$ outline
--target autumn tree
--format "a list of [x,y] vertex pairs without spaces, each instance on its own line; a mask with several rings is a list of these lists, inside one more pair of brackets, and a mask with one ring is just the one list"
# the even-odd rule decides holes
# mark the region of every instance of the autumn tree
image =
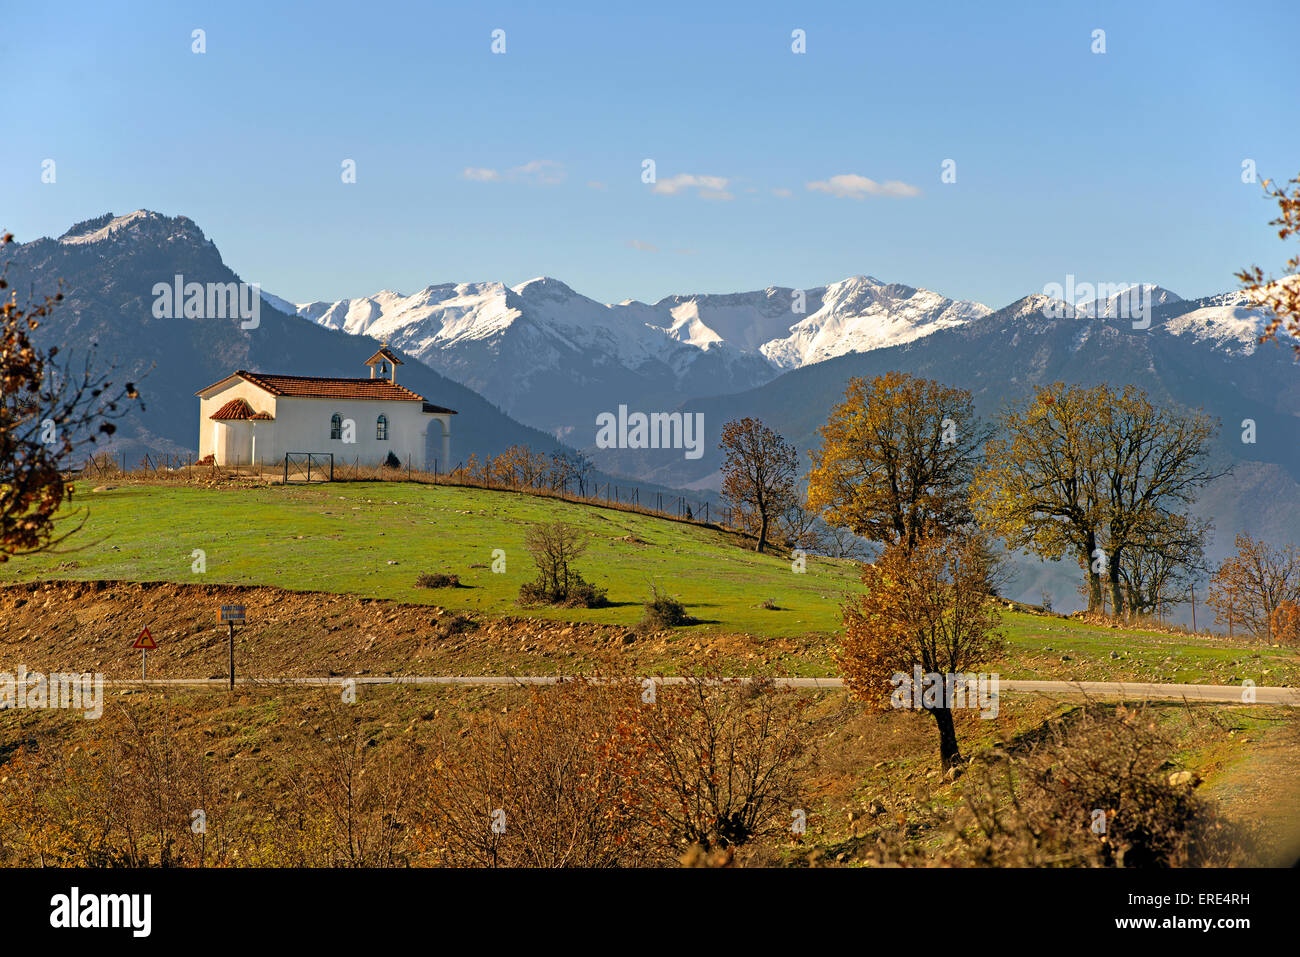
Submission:
[[976,471],[972,487],[972,503],[981,526],[1002,538],[1012,548],[1026,550],[1052,561],[1072,553],[1084,570],[1090,612],[1101,605],[1100,581],[1090,570],[1102,535],[1101,480],[1093,415],[1098,404],[1106,400],[1105,389],[1070,388],[1061,382],[1037,389],[1033,396],[1007,406],[997,417],[998,434],[986,443],[983,463]]
[[1216,612],[1216,621],[1229,625],[1230,630],[1239,625],[1260,639],[1273,640],[1273,617],[1276,610],[1286,602],[1300,603],[1300,553],[1295,546],[1274,547],[1247,534],[1239,534],[1235,541],[1236,552],[1218,567],[1211,579],[1208,603]]
[[[903,675],[910,681],[917,665],[925,675],[957,676],[972,671],[997,654],[1001,646],[997,611],[989,600],[997,571],[988,544],[976,536],[919,537],[909,548],[905,541],[888,546],[876,562],[862,566],[864,593],[843,606],[845,632],[837,660],[853,696],[881,710],[888,707]],[[923,698],[923,707],[935,718],[940,740],[940,757],[945,770],[961,760],[950,701],[942,695],[937,703]]]
[[770,525],[789,505],[794,497],[794,484],[798,466],[797,451],[782,436],[757,419],[747,417],[725,423],[719,446],[723,453],[722,476],[722,495],[736,508],[751,519],[756,529],[756,552],[763,552],[766,547]]
[[1208,449],[1217,427],[1205,413],[1156,407],[1137,387],[1074,387],[1058,382],[1007,408],[998,418],[1002,434],[990,440],[973,483],[972,500],[981,525],[1012,545],[1053,561],[1068,553],[1075,555],[1086,576],[1089,611],[1100,607],[1103,582],[1116,615],[1125,609],[1124,570],[1127,566],[1131,580],[1169,579],[1174,567],[1198,555],[1205,528],[1189,520],[1182,512],[1202,486],[1223,474],[1208,465]]
[[1190,527],[1179,511],[1193,503],[1198,489],[1226,473],[1211,466],[1208,460],[1209,445],[1218,429],[1213,419],[1201,412],[1158,407],[1138,388],[1128,385],[1097,409],[1100,466],[1103,483],[1102,506],[1106,529],[1104,568],[1110,591],[1111,605],[1117,616],[1124,607],[1121,573],[1126,555],[1131,551],[1170,550],[1166,558],[1187,553],[1186,532]]
[[547,457],[523,445],[513,445],[501,453],[492,461],[491,472],[496,483],[515,488],[521,487],[526,488],[541,487],[548,468]]
[[[63,297],[61,293],[21,305],[12,293],[0,307],[0,564],[13,555],[43,551],[54,547],[82,526],[73,522],[59,532],[55,528],[55,514],[73,495],[72,483],[64,474],[76,449],[115,432],[114,420],[122,415],[126,401],[138,398],[132,383],[115,390],[108,378],[94,372],[88,355],[78,367],[56,362],[59,347],[37,348],[31,337]],[[0,236],[0,250],[13,241],[11,233]],[[0,275],[0,290],[7,289],[7,281]]]
[[968,485],[988,430],[975,417],[970,392],[898,372],[891,372],[868,381],[856,376],[847,384],[844,401],[833,409],[827,423],[819,431],[821,446],[812,453],[813,467],[809,477],[808,504],[834,526],[844,526],[869,540],[911,548],[920,538],[961,528],[969,522]]
[[1270,630],[1274,641],[1279,644],[1293,646],[1300,646],[1300,604],[1292,600],[1285,600],[1276,607],[1270,617]]
[[[1284,330],[1296,340],[1291,346],[1300,360],[1300,275],[1300,254],[1296,254],[1285,264],[1286,277],[1276,280],[1266,277],[1258,266],[1247,267],[1236,274],[1244,289],[1258,305],[1272,314],[1259,341],[1277,340],[1279,330]],[[1279,239],[1285,240],[1294,235],[1300,237],[1300,176],[1289,181],[1290,190],[1266,178],[1262,184],[1266,196],[1277,200],[1280,212],[1278,218],[1270,221],[1270,225],[1277,226]]]

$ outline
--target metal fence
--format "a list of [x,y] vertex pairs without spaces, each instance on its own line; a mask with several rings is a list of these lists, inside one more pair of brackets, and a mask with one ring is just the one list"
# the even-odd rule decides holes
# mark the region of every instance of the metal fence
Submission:
[[283,481],[285,485],[295,481],[304,481],[309,482],[313,480],[313,465],[315,469],[316,481],[334,481],[334,457],[333,453],[289,452],[285,454],[283,466]]

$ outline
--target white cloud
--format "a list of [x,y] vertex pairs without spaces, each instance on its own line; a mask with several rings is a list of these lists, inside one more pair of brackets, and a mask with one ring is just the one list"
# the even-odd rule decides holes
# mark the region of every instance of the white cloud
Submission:
[[729,180],[725,177],[688,174],[678,174],[671,177],[657,181],[652,192],[663,195],[676,195],[686,190],[697,189],[702,198],[728,200],[734,197],[726,190]]
[[782,198],[789,198],[793,196],[792,190],[785,188],[773,188],[771,191],[772,195]]
[[565,171],[563,165],[552,160],[534,160],[520,166],[501,171],[489,168],[467,167],[461,175],[465,179],[478,182],[492,182],[507,181],[549,185],[558,184],[565,179]]
[[586,183],[587,187],[594,190],[603,191],[607,190],[607,184],[603,182],[593,180]]
[[652,244],[639,240],[627,240],[625,246],[636,250],[650,252],[659,252],[658,247]]
[[868,196],[882,196],[898,198],[914,197],[920,195],[921,191],[918,187],[896,180],[879,183],[867,177],[855,174],[839,174],[822,181],[813,181],[806,184],[807,190],[823,192],[833,196],[844,198],[863,199]]

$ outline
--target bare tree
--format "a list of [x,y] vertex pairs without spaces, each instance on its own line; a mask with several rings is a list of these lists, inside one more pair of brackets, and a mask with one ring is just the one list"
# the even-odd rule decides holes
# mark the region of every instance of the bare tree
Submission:
[[794,496],[794,482],[798,466],[796,450],[777,433],[755,418],[747,417],[726,423],[719,447],[724,452],[722,495],[737,508],[751,514],[757,527],[755,551],[763,552],[767,543],[770,524],[788,507]]

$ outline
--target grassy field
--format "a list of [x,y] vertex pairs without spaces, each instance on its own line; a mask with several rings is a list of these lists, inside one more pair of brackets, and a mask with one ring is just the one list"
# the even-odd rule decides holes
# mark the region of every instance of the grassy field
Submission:
[[[739,672],[770,665],[787,674],[834,674],[833,653],[842,600],[859,586],[853,562],[808,558],[805,574],[795,574],[787,557],[755,554],[727,533],[640,514],[499,491],[392,483],[335,483],[330,485],[240,488],[129,484],[103,491],[79,489],[75,500],[87,523],[63,553],[24,557],[0,565],[0,582],[59,579],[173,582],[182,585],[264,585],[302,592],[324,592],[445,608],[479,617],[516,616],[628,628],[638,620],[652,585],[679,598],[701,622],[636,651],[636,665],[670,673],[690,665],[692,654],[716,648]],[[1300,658],[1294,651],[1216,637],[1137,628],[1113,628],[1056,616],[1003,611],[1006,655],[989,667],[1006,677],[1075,680],[1129,679],[1184,683],[1235,683],[1248,678],[1261,685],[1300,684]],[[522,608],[515,602],[519,588],[535,571],[522,541],[529,525],[558,518],[586,532],[591,546],[581,565],[584,575],[608,591],[613,606],[599,609]],[[439,663],[444,667],[560,670],[583,663],[563,656],[542,664],[526,646],[513,655]],[[432,590],[415,587],[418,573],[457,573],[464,587]],[[206,573],[192,572],[195,549],[205,552]],[[506,572],[493,573],[493,552],[504,551]],[[377,670],[406,670],[397,662],[366,662]],[[284,625],[302,634],[302,618],[293,614]],[[465,642],[464,653],[486,650],[478,639]],[[726,643],[725,634],[754,639]]]
[[[56,578],[256,584],[431,604],[466,612],[518,615],[517,594],[536,571],[523,543],[528,526],[558,518],[583,529],[591,545],[579,566],[585,577],[607,590],[612,607],[592,610],[529,609],[530,616],[629,625],[638,621],[652,584],[683,601],[703,626],[775,636],[831,631],[839,624],[838,602],[858,581],[852,562],[808,558],[806,574],[795,574],[787,558],[743,550],[729,534],[633,513],[499,491],[392,483],[340,484],[253,488],[203,488],[137,484],[99,492],[79,489],[75,500],[87,518],[86,526],[68,545],[76,551],[17,559],[0,567],[0,581]],[[462,588],[432,590],[415,587],[421,572],[448,572],[459,576]],[[196,548],[206,555],[206,573],[191,571]],[[494,550],[504,551],[505,573],[493,573]],[[778,610],[760,607],[771,598]]]

